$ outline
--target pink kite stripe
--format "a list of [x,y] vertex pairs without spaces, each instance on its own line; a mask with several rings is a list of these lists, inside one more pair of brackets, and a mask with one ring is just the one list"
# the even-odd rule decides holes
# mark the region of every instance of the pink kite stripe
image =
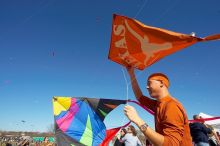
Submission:
[[194,120],[190,120],[188,121],[192,123],[195,122],[199,122],[210,121],[218,119],[220,119],[220,117],[214,117],[210,118],[205,118]]
[[128,100],[128,102],[132,102],[135,103],[147,111],[151,114],[154,115],[154,112],[146,107],[146,106],[141,105],[139,102],[131,100]]
[[70,111],[67,112],[65,116],[64,116],[60,119],[56,121],[57,124],[60,129],[64,132],[66,132],[66,131],[71,123],[76,113],[78,112],[79,108],[80,107],[76,104],[76,100],[74,97],[71,101]]

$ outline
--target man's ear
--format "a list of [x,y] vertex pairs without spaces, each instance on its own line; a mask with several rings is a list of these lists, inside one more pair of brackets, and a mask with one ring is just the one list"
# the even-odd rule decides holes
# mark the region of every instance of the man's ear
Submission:
[[164,85],[163,81],[161,81],[161,83],[160,87],[162,88]]

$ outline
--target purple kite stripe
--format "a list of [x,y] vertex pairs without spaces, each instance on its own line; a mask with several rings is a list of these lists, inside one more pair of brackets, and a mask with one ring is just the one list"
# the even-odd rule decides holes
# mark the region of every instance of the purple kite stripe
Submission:
[[79,107],[76,103],[76,99],[74,98],[72,98],[71,102],[70,111],[67,112],[65,116],[64,116],[60,119],[56,121],[56,122],[60,129],[64,132],[66,132],[66,131],[71,123],[75,115],[79,110]]

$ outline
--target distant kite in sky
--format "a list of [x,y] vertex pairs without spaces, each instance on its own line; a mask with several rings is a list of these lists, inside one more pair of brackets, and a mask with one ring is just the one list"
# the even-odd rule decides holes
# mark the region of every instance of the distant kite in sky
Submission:
[[214,40],[220,39],[220,34],[213,35],[202,38],[196,37],[194,33],[190,35],[174,32],[167,30],[159,28],[149,26],[145,25],[138,21],[124,16],[114,15],[113,16],[112,33],[109,54],[109,59],[117,63],[121,64],[125,66],[132,66],[142,70],[163,58],[182,49],[192,45],[198,42]]
[[107,130],[105,125],[103,122],[108,113],[115,109],[118,105],[127,103],[127,100],[102,99],[78,97],[70,98],[72,97],[53,97],[53,104],[55,123],[55,134],[58,146],[75,145],[97,146],[99,145],[106,146],[115,135],[119,131],[121,127],[111,129]]
[[96,22],[99,23],[100,21],[100,17],[96,17]]

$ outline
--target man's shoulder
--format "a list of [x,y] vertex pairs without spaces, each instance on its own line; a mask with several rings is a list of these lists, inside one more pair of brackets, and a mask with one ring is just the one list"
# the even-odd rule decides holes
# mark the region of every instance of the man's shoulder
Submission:
[[172,97],[168,97],[170,98],[165,102],[164,103],[165,105],[170,106],[175,106],[179,104],[180,104],[179,101]]
[[182,106],[181,102],[179,102],[176,98],[172,97],[171,96],[169,101],[167,101],[168,106],[169,105],[170,106],[174,105],[172,106],[177,106],[181,108],[183,108],[183,104]]
[[[174,98],[172,98],[168,101],[167,102],[165,106],[164,104],[164,110],[165,108],[167,112],[168,111],[174,114],[173,112],[175,111],[177,113],[183,113],[183,115],[187,117],[186,112],[184,108],[180,102]],[[180,112],[177,112],[178,111]]]

